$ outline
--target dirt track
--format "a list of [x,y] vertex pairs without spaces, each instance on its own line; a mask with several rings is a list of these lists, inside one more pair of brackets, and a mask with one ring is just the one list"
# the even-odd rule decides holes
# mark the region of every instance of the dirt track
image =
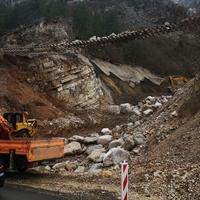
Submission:
[[49,200],[55,200],[74,199],[72,198],[64,198],[64,197],[53,194],[50,194],[46,192],[40,192],[26,188],[15,187],[10,185],[7,185],[7,186],[1,189],[0,192],[0,199],[3,200],[27,200],[25,199],[33,200],[37,199],[38,200],[44,200],[42,199]]
[[[120,199],[120,184],[119,179],[104,178],[96,176],[92,177],[82,176],[65,176],[49,175],[45,175],[29,173],[26,173],[22,175],[16,174],[9,174],[8,178],[7,183],[19,187],[25,187],[39,190],[61,195],[66,198],[71,200],[115,200]],[[129,193],[129,200],[162,200],[161,198],[155,197],[147,197],[138,194],[130,190]]]

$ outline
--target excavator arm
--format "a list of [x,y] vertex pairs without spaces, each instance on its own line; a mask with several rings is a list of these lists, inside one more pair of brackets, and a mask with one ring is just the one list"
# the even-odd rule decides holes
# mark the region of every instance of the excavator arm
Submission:
[[9,125],[6,119],[2,118],[4,117],[0,115],[0,139],[7,140],[11,139],[11,135],[13,131],[13,130]]

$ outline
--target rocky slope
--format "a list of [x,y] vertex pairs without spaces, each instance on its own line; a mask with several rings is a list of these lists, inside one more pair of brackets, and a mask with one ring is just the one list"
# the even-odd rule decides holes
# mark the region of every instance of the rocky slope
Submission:
[[[63,161],[54,165],[39,167],[32,170],[37,174],[42,175],[50,174],[47,179],[41,180],[43,184],[39,186],[40,187],[56,191],[48,183],[56,179],[56,187],[63,185],[63,191],[69,191],[65,188],[71,184],[67,182],[63,183],[63,177],[74,181],[72,187],[76,192],[81,191],[78,182],[83,181],[87,184],[87,188],[83,187],[85,191],[92,190],[99,188],[114,192],[116,200],[119,197],[120,173],[119,163],[124,160],[129,160],[130,173],[129,176],[130,180],[129,197],[131,200],[137,198],[144,200],[145,199],[161,200],[170,199],[168,200],[177,199],[186,200],[190,199],[199,200],[200,179],[199,174],[199,150],[200,140],[199,136],[200,97],[200,78],[199,75],[184,87],[178,90],[172,98],[172,96],[152,97],[150,96],[136,106],[132,106],[127,104],[121,105],[120,110],[123,113],[128,112],[132,113],[129,121],[112,129],[104,128],[101,132],[89,134],[87,136],[75,135],[66,139],[65,151],[66,157]],[[29,180],[23,180],[19,177],[10,180],[20,184],[29,184]],[[34,178],[33,179],[33,187],[38,187]],[[98,184],[95,182],[98,178]]]
[[[47,189],[54,191],[59,191],[62,186],[62,192],[67,192],[69,187],[76,194],[84,190],[88,192],[91,190],[102,189],[113,194],[112,198],[117,199],[120,193],[119,189],[120,181],[120,170],[118,163],[129,157],[130,169],[130,180],[129,196],[131,200],[137,198],[144,200],[149,199],[157,200],[174,199],[174,198],[186,200],[190,199],[199,200],[200,179],[199,174],[199,150],[200,140],[199,135],[200,103],[200,79],[197,75],[196,79],[191,80],[184,88],[180,88],[174,96],[149,97],[136,105],[124,104],[120,106],[119,110],[123,115],[128,111],[131,115],[129,121],[112,129],[105,128],[97,133],[87,132],[86,136],[78,135],[66,138],[65,150],[66,156],[63,162],[53,165],[36,168],[24,177],[19,175],[13,178],[9,178],[9,182],[23,185],[30,185],[30,181],[33,187]],[[50,183],[56,181],[56,187],[52,188]],[[84,188],[79,183],[84,181]],[[40,184],[37,183],[40,179]],[[98,185],[96,181],[98,178]]]

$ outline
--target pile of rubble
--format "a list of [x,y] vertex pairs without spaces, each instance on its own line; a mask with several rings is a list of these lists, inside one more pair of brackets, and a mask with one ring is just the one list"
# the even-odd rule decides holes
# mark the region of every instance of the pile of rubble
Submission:
[[107,128],[103,128],[100,134],[96,133],[91,134],[86,137],[75,135],[68,139],[65,139],[65,150],[64,148],[65,155],[68,160],[56,164],[51,167],[47,166],[43,168],[39,167],[39,171],[43,170],[51,172],[58,172],[62,174],[69,172],[82,173],[86,172],[93,173],[97,174],[101,172],[103,168],[114,166],[120,163],[125,160],[128,160],[130,155],[129,151],[133,150],[137,146],[145,143],[145,139],[141,136],[129,137],[128,136],[119,139],[115,139],[113,135],[111,130]]
[[134,114],[138,116],[139,117],[148,116],[154,112],[158,109],[162,107],[162,105],[168,102],[172,97],[173,96],[167,96],[155,97],[149,96],[141,102],[139,102],[137,106],[129,104],[131,103],[126,103],[119,105],[110,105],[106,107],[107,111],[113,114]]
[[198,77],[192,80],[183,88],[178,89],[173,97],[169,96],[155,97],[148,97],[137,105],[125,104],[118,106],[121,114],[130,114],[129,122],[117,126],[111,130],[107,128],[102,129],[100,133],[94,133],[84,137],[76,135],[66,140],[65,148],[66,160],[51,166],[47,166],[42,169],[48,172],[55,172],[64,175],[71,175],[72,171],[75,175],[87,175],[87,177],[100,174],[104,176],[104,172],[109,172],[113,179],[108,179],[115,182],[119,177],[119,163],[125,160],[129,160],[129,166],[130,172],[129,176],[130,186],[130,191],[141,193],[150,198],[155,195],[162,197],[167,197],[163,199],[199,199],[200,178],[199,175],[199,136],[200,130],[199,126],[200,112],[200,105],[199,101],[200,95],[200,80]]
[[[131,115],[129,123],[121,125],[117,125],[114,129],[110,130],[109,128],[103,128],[100,133],[93,133],[88,135],[84,137],[79,135],[75,135],[65,140],[65,155],[67,160],[50,167],[48,166],[42,169],[52,172],[58,172],[62,174],[66,174],[70,172],[81,173],[87,173],[96,174],[100,173],[104,169],[115,167],[123,161],[128,160],[130,156],[130,152],[136,155],[138,155],[140,151],[146,144],[146,137],[145,133],[134,131],[136,127],[140,125],[140,121],[147,116],[152,114],[171,98],[171,96],[152,97],[150,96],[136,106],[129,104],[122,104],[118,106],[121,114],[131,113]],[[41,168],[38,169],[41,171]]]
[[71,113],[69,113],[63,117],[59,117],[52,120],[46,120],[40,121],[39,125],[42,127],[46,127],[44,128],[48,129],[48,134],[56,135],[59,132],[63,130],[67,130],[80,128],[84,126],[87,123],[84,120],[78,117]]

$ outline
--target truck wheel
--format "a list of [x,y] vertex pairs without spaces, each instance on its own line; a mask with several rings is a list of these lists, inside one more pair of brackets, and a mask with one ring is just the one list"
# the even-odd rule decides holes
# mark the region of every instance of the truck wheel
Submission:
[[5,179],[5,175],[4,171],[1,175],[0,173],[0,187],[3,187],[4,185]]
[[18,170],[21,174],[22,173],[26,172],[27,168],[28,167],[19,167]]
[[0,187],[3,187],[4,186],[5,178],[5,174],[4,169],[3,162],[0,158]]
[[26,171],[27,169],[27,161],[26,157],[22,156],[20,156],[16,158],[16,167],[18,171],[22,173]]

